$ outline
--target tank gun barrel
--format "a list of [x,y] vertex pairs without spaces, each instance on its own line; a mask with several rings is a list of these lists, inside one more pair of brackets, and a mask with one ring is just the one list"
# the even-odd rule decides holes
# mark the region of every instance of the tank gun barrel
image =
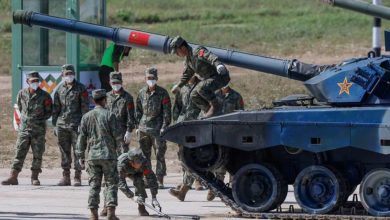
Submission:
[[369,15],[376,17],[377,17],[390,20],[390,8],[384,6],[376,5],[371,4],[363,1],[357,0],[320,0],[323,2],[331,5],[334,6],[343,8]]
[[[31,11],[18,10],[13,12],[13,22],[16,24],[22,24],[30,26],[38,26],[42,28],[59,30],[79,34],[110,40],[120,45],[140,48],[168,54],[170,52],[169,42],[173,39],[168,36],[137,30],[127,28],[109,27],[99,25],[70,19],[51,16]],[[305,74],[301,74],[295,71],[290,71],[289,69],[293,61],[273,58],[269,57],[256,55],[237,51],[224,49],[213,47],[207,47],[210,51],[218,56],[221,61],[229,65],[235,66],[289,78],[304,81],[311,77],[311,75]],[[194,48],[199,45],[190,43],[190,45]]]

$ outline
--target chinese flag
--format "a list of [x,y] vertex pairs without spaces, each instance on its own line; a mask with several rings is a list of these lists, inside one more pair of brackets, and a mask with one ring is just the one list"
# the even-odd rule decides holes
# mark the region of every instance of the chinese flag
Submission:
[[146,33],[135,31],[131,31],[128,40],[129,43],[140,45],[143,46],[148,46],[150,35]]

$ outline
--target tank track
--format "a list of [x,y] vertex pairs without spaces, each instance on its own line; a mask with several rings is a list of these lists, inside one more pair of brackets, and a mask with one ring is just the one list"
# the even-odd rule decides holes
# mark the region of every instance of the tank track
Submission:
[[354,201],[347,203],[346,207],[342,207],[336,212],[332,214],[311,214],[305,213],[300,210],[295,210],[294,206],[292,205],[289,206],[288,210],[284,210],[280,207],[275,211],[264,213],[259,213],[249,212],[242,209],[233,199],[231,189],[221,181],[215,178],[215,176],[209,172],[197,172],[183,164],[184,167],[195,177],[201,180],[203,184],[213,191],[216,196],[220,197],[221,201],[226,205],[232,209],[236,214],[232,214],[228,217],[242,217],[246,218],[267,219],[301,219],[310,220],[310,219],[339,220],[390,220],[390,217],[384,217],[370,216],[365,210],[362,206],[357,200],[357,196],[354,196]]

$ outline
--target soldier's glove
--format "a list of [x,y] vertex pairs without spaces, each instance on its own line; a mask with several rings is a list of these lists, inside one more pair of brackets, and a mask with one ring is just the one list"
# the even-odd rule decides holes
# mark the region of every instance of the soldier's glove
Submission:
[[85,170],[85,160],[84,159],[80,159],[78,160],[81,170]]
[[174,85],[171,90],[172,93],[175,94],[179,92],[180,91],[180,87],[178,85]]
[[219,75],[223,75],[227,74],[227,70],[225,66],[222,64],[218,64],[216,68]]
[[131,132],[127,131],[126,132],[124,138],[125,145],[126,144],[130,144],[131,138]]
[[152,205],[154,208],[158,208],[160,211],[161,213],[161,209],[162,209],[157,199],[155,198],[153,198],[152,201]]
[[142,197],[142,196],[138,196],[134,198],[134,201],[138,203],[139,204],[144,204],[145,202],[145,198]]
[[53,133],[57,138],[58,134],[58,128],[56,127],[54,127],[53,132]]
[[126,194],[127,197],[130,198],[130,199],[134,197],[134,194],[130,189]]
[[165,131],[164,127],[163,129],[162,127],[160,130],[160,135]]

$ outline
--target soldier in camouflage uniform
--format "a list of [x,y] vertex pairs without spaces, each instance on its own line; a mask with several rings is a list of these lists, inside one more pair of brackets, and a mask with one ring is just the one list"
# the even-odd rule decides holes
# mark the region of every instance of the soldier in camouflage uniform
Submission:
[[111,113],[115,115],[117,120],[121,124],[119,129],[122,133],[122,136],[124,140],[124,144],[121,148],[121,152],[119,154],[127,152],[129,150],[129,146],[131,139],[131,133],[134,128],[136,123],[135,120],[135,116],[133,96],[123,89],[122,84],[122,74],[119,72],[110,72],[110,85],[114,89],[107,93],[107,108]]
[[[176,94],[175,101],[173,109],[173,119],[178,123],[183,121],[192,120],[196,120],[202,110],[199,108],[192,102],[190,97],[192,92],[193,92],[200,80],[194,75],[188,82],[188,83],[181,88],[180,92]],[[183,168],[183,183],[176,187],[176,189],[170,189],[169,193],[177,198],[181,201],[184,201],[186,194],[193,184],[195,179],[191,175],[191,174],[187,172]],[[182,152],[182,146],[179,146],[179,152],[178,154],[180,159]],[[199,186],[195,186],[200,190],[201,185],[197,179]]]
[[118,174],[116,166],[117,164],[117,150],[123,143],[123,138],[118,128],[118,124],[114,115],[113,115],[105,108],[106,102],[106,91],[103,89],[93,90],[92,94],[96,107],[84,115],[81,121],[80,129],[80,133],[78,138],[76,154],[82,167],[84,167],[85,155],[86,150],[88,153],[87,165],[88,164],[87,172],[89,175],[89,183],[90,187],[88,205],[91,211],[91,215],[90,219],[98,219],[98,209],[100,201],[100,196],[99,196],[103,176],[106,183],[107,191],[105,196],[106,200],[105,206],[108,207],[108,219],[118,219],[115,214],[115,208],[117,205],[117,194]]
[[[227,85],[216,92],[216,95],[222,107],[222,114],[226,114],[239,110],[244,110],[244,102],[242,96],[228,85]],[[226,173],[226,171],[225,167],[222,167],[216,171],[215,174],[217,179],[224,181]],[[208,201],[212,201],[215,197],[214,193],[210,190],[209,190],[207,195],[207,199]]]
[[129,198],[133,198],[134,194],[129,188],[126,182],[126,176],[132,180],[135,187],[135,195],[138,197],[134,200],[139,203],[138,207],[139,215],[142,216],[148,216],[149,214],[146,210],[144,204],[147,197],[143,177],[145,177],[149,186],[152,197],[152,205],[155,207],[162,208],[157,200],[156,196],[158,192],[158,185],[156,176],[146,158],[143,154],[141,149],[137,148],[138,149],[131,149],[128,153],[124,153],[118,158],[118,162],[117,166],[119,174],[119,189]]
[[165,154],[167,147],[165,141],[161,139],[160,134],[171,122],[171,105],[170,98],[167,91],[163,88],[155,84],[157,83],[158,77],[158,73],[156,68],[148,68],[145,72],[146,86],[142,88],[139,92],[136,103],[136,118],[138,126],[137,133],[139,136],[139,140],[140,146],[151,167],[151,154],[153,143],[156,148],[156,157],[157,161],[156,168],[156,173],[159,184],[159,188],[164,188],[163,181],[164,176],[166,176],[166,171]]
[[6,180],[2,181],[2,185],[17,185],[18,181],[17,177],[23,166],[24,161],[31,145],[33,155],[33,159],[31,169],[32,173],[31,178],[31,185],[40,185],[40,182],[38,178],[39,173],[41,172],[42,156],[45,150],[46,120],[50,118],[52,114],[52,100],[50,96],[47,92],[40,89],[39,85],[40,77],[39,73],[34,71],[27,74],[27,82],[29,87],[18,92],[17,99],[17,104],[21,114],[21,123],[18,129],[18,134],[16,144],[16,154],[12,166],[10,176]]
[[177,36],[170,43],[171,52],[175,53],[181,57],[186,57],[185,68],[180,82],[171,89],[174,94],[180,91],[180,88],[184,86],[195,73],[199,75],[202,79],[202,80],[197,86],[191,96],[192,101],[205,113],[205,117],[209,117],[220,113],[220,106],[215,95],[215,91],[227,85],[230,80],[229,72],[223,63],[217,59],[219,58],[204,47],[200,46],[194,49],[181,37]]
[[74,66],[70,64],[66,64],[62,66],[62,77],[65,81],[57,87],[58,88],[54,95],[54,100],[52,122],[54,129],[54,133],[58,138],[58,143],[61,154],[61,166],[63,170],[63,176],[57,185],[62,186],[66,186],[71,185],[70,175],[70,171],[72,160],[72,150],[73,148],[74,166],[75,171],[74,182],[74,186],[81,186],[81,168],[75,155],[75,151],[78,134],[78,129],[82,116],[89,111],[89,100],[88,93],[84,85],[79,82],[75,79],[75,73]]
[[[122,76],[121,72],[110,72],[110,83],[112,90],[107,93],[107,102],[106,107],[116,118],[119,125],[119,130],[124,140],[123,145],[118,148],[118,155],[125,153],[129,150],[129,146],[131,138],[131,133],[135,126],[134,105],[133,97],[127,92],[123,89],[122,84]],[[107,216],[107,208],[105,205],[100,213],[100,216]],[[105,193],[107,188],[104,188],[104,195]]]

